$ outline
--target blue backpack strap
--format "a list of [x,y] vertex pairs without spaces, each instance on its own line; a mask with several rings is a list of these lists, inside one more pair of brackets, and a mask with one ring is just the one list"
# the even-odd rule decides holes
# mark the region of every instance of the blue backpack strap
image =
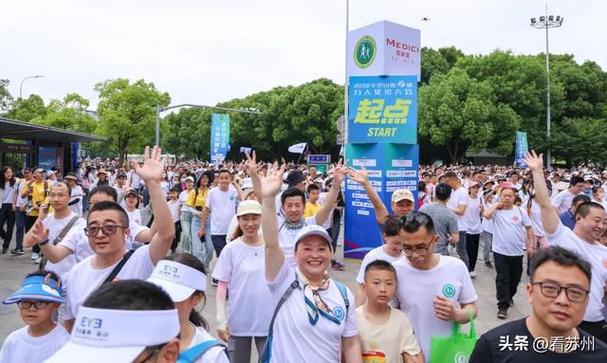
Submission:
[[180,353],[176,363],[194,363],[210,349],[216,346],[222,346],[225,348],[224,344],[219,341],[214,339],[210,339],[192,347],[189,349]]
[[349,310],[350,304],[347,292],[347,287],[346,289],[345,285],[338,281],[334,280],[335,283],[344,301],[346,308],[346,312]]
[[270,362],[271,354],[271,349],[273,334],[273,326],[276,318],[279,311],[282,306],[292,293],[293,291],[299,287],[299,280],[297,274],[295,274],[295,279],[289,286],[277,304],[270,322],[268,336],[263,350],[259,357],[259,363],[266,363]]

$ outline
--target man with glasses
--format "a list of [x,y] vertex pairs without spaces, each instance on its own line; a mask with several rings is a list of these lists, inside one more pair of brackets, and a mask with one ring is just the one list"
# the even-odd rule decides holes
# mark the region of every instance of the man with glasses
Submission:
[[[133,252],[126,252],[125,241],[129,233],[129,223],[128,216],[123,208],[117,203],[108,201],[96,203],[90,211],[87,217],[87,227],[85,231],[94,254],[79,262],[68,274],[66,280],[66,327],[70,332],[79,307],[91,293],[103,284],[114,280],[137,279],[146,279],[152,272],[156,263],[168,253],[175,232],[170,210],[160,188],[160,182],[163,169],[160,150],[156,146],[151,152],[147,146],[144,155],[145,162],[143,166],[135,165],[136,172],[145,182],[150,192],[157,229],[149,244],[142,247]],[[48,243],[44,240],[41,244]]]
[[396,294],[401,310],[405,312],[411,321],[425,357],[430,357],[430,341],[433,336],[450,336],[453,322],[466,323],[470,320],[470,316],[476,316],[477,309],[476,305],[477,295],[466,266],[460,259],[449,256],[443,256],[434,252],[439,237],[436,233],[431,217],[421,212],[412,212],[401,219],[399,234],[406,259],[400,259],[393,263],[396,270],[398,284]]
[[507,323],[491,330],[480,337],[470,359],[469,363],[518,362],[548,362],[552,363],[565,362],[607,362],[607,345],[584,331],[576,327],[582,320],[589,302],[590,285],[594,274],[589,263],[574,253],[561,247],[550,247],[541,251],[534,257],[531,267],[530,281],[527,285],[528,300],[532,308],[531,315],[525,318]]
[[607,280],[607,248],[599,242],[605,230],[605,211],[601,204],[592,202],[579,205],[575,213],[575,225],[572,231],[563,225],[550,201],[544,177],[542,154],[538,156],[533,152],[527,155],[524,159],[533,174],[536,195],[536,199],[541,209],[542,224],[546,233],[550,245],[562,246],[576,253],[589,262],[592,269],[592,277],[590,285],[590,295],[587,308],[580,328],[606,343],[607,341],[607,323],[603,314],[605,307],[605,288]]
[[[51,262],[46,263],[45,269],[57,273],[63,279],[72,267],[80,260],[92,255],[92,251],[88,244],[83,230],[86,226],[86,221],[70,210],[69,203],[71,192],[70,188],[65,182],[57,182],[50,188],[49,199],[49,205],[44,205],[34,226],[26,235],[24,241],[25,247],[30,247],[38,243],[43,254],[47,258],[52,255]],[[72,254],[72,249],[68,246],[78,246],[78,254]],[[52,213],[45,215],[47,207],[52,207]],[[51,243],[39,243],[47,240]]]

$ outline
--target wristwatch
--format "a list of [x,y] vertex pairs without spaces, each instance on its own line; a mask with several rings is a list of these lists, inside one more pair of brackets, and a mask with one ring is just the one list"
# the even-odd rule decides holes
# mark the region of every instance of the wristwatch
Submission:
[[39,247],[40,246],[43,246],[47,244],[48,242],[49,244],[49,240],[48,238],[40,242],[38,242]]

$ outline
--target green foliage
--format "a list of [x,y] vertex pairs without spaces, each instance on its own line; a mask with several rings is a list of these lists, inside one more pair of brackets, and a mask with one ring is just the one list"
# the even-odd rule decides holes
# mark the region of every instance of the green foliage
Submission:
[[499,139],[501,132],[500,128],[506,130],[516,130],[519,121],[517,115],[506,105],[497,103],[495,92],[488,81],[478,81],[470,77],[462,69],[454,68],[445,75],[436,75],[432,77],[429,84],[421,88],[419,92],[419,132],[421,136],[429,139],[431,143],[446,146],[452,162],[457,161],[468,148],[475,151],[480,151],[492,143],[504,151],[509,152],[513,149],[511,143],[501,143]]
[[118,153],[121,163],[128,151],[139,152],[145,144],[151,140],[154,134],[155,126],[155,105],[166,106],[171,102],[168,93],[160,93],[152,83],[147,83],[143,80],[139,80],[132,83],[126,79],[116,79],[98,83],[94,88],[99,94],[98,112],[100,123],[98,131],[109,138],[110,144]]
[[47,107],[45,116],[38,116],[30,121],[34,123],[86,133],[94,133],[97,127],[97,123],[93,117],[86,112],[87,107],[91,104],[81,96],[75,93],[71,93],[65,96],[63,100],[52,100]]
[[17,120],[22,121],[28,122],[35,118],[42,117],[46,116],[47,110],[43,100],[39,95],[32,94],[26,99],[18,98],[12,105],[11,109],[7,112],[6,117]]

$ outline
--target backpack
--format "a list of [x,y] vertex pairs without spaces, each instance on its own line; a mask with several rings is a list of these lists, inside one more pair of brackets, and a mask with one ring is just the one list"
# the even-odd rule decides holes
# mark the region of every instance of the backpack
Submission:
[[[271,347],[273,335],[273,328],[275,320],[280,309],[285,302],[291,295],[294,290],[300,287],[299,284],[299,280],[296,273],[296,278],[287,289],[277,304],[271,319],[269,330],[267,338],[266,343],[262,352],[259,357],[259,363],[269,363],[271,356]],[[333,280],[341,295],[344,301],[346,308],[346,318],[350,307],[350,303],[347,294],[347,290],[345,286],[340,281]]]

